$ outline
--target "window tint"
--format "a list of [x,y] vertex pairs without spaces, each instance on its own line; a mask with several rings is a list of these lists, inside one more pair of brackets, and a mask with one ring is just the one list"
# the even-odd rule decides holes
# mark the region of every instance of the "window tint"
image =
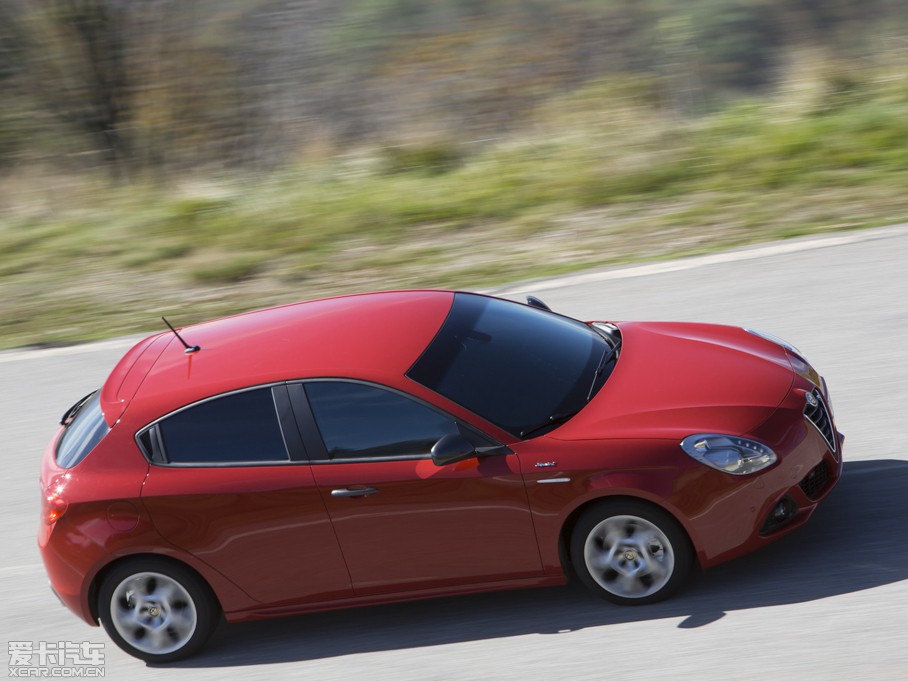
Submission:
[[78,410],[71,422],[67,425],[57,449],[56,458],[58,464],[65,469],[76,465],[80,461],[92,450],[109,431],[100,407],[100,390],[88,398]]
[[163,444],[168,462],[200,464],[280,461],[289,459],[282,437],[271,389],[262,388],[228,395],[201,403],[170,416],[159,424]]
[[515,435],[537,428],[552,416],[574,412],[586,405],[599,361],[609,346],[597,333],[581,322],[525,305],[477,295],[458,293],[447,318],[436,336],[407,374],[412,379],[459,404]]
[[400,394],[384,389],[362,384],[336,381],[306,382],[305,388],[313,414],[330,458],[394,457],[412,455],[428,455],[433,445],[444,435],[458,432],[457,424],[450,418]]

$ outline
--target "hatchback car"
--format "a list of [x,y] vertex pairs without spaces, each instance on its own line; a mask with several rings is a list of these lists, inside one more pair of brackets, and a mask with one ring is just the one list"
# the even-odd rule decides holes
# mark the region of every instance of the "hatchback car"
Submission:
[[222,617],[231,622],[335,608],[491,590],[562,584],[570,574],[606,599],[622,604],[645,604],[671,595],[695,568],[706,568],[759,548],[804,524],[842,474],[842,436],[836,430],[825,382],[795,348],[773,337],[736,327],[688,323],[582,322],[551,312],[534,298],[528,305],[466,292],[396,291],[331,298],[263,310],[166,332],[142,340],[123,357],[99,390],[68,409],[42,460],[43,506],[39,545],[53,589],[66,606],[91,625],[100,622],[117,645],[141,660],[173,661],[198,651]]

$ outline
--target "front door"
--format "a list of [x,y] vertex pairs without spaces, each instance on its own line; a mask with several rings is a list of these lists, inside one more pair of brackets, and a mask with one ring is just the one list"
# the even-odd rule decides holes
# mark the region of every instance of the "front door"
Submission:
[[[303,385],[309,402],[297,410],[303,424],[314,475],[341,547],[357,595],[438,588],[455,585],[540,576],[543,572],[518,458],[510,453],[474,458],[450,465],[436,466],[428,455],[433,444],[444,435],[459,432],[479,446],[493,444],[478,432],[420,401],[384,387],[352,381],[309,381]],[[301,385],[291,386],[295,407],[305,399]],[[320,441],[311,445],[312,432]],[[306,420],[317,427],[307,429]]]

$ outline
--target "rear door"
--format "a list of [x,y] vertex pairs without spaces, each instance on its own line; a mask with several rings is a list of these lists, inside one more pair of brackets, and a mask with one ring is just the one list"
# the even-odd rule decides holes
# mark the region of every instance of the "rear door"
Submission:
[[256,600],[266,604],[314,602],[353,595],[348,573],[309,464],[303,458],[302,445],[290,408],[286,385],[277,385],[232,393],[190,406],[167,417],[139,435],[141,443],[153,460],[141,497],[160,533],[169,541],[218,570]]

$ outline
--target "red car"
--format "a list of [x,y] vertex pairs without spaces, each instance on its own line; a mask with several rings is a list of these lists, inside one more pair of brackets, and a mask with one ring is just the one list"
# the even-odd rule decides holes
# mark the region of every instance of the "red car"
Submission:
[[706,568],[756,549],[804,524],[842,474],[842,437],[834,427],[826,384],[796,349],[772,337],[735,327],[681,323],[584,323],[549,311],[535,298],[527,305],[465,292],[403,291],[339,297],[257,311],[152,336],[128,351],[101,388],[69,409],[42,460],[43,517],[38,541],[53,589],[65,605],[90,624],[101,623],[118,646],[145,661],[164,662],[186,657],[201,648],[223,615],[230,622],[319,610],[489,590],[562,584],[571,573],[601,596],[621,604],[649,603],[673,593],[695,567]]

